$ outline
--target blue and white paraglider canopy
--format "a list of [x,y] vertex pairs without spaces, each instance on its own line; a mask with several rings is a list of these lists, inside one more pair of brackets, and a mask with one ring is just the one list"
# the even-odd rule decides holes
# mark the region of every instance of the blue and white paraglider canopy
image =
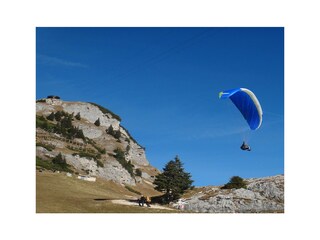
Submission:
[[261,126],[262,122],[262,116],[263,114],[261,106],[257,98],[254,94],[253,92],[248,89],[244,88],[237,88],[235,89],[227,90],[219,93],[219,98],[224,99],[229,97],[234,104],[239,110],[247,122],[251,130],[255,130],[259,128]]

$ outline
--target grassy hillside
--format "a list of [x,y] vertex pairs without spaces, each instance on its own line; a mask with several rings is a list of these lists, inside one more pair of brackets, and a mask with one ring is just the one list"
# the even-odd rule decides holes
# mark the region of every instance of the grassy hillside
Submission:
[[[139,207],[138,204],[130,206],[117,204],[113,204],[112,200],[121,199],[137,199],[139,195],[121,186],[110,181],[99,179],[95,182],[88,182],[77,179],[75,176],[69,177],[64,173],[54,173],[50,171],[38,172],[37,170],[36,175],[36,212],[39,213],[169,213],[176,212],[169,210],[143,207]],[[150,189],[148,193],[154,193]],[[139,188],[135,191],[142,191]]]

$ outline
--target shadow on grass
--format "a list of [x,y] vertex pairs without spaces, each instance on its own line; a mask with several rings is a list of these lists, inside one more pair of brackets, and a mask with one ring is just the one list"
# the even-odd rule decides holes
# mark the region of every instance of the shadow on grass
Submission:
[[92,200],[97,201],[104,201],[111,200],[113,199],[103,198],[96,198]]

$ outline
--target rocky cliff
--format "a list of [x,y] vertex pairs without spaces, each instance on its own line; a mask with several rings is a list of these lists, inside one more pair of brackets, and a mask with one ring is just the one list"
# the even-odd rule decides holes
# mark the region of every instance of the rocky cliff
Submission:
[[242,188],[238,189],[222,189],[219,187],[204,187],[193,191],[191,195],[179,201],[178,203],[174,203],[173,206],[182,209],[186,211],[204,213],[275,213],[280,213],[284,212],[284,175],[278,175],[270,177],[250,179],[246,179],[247,185],[247,189]]
[[[79,102],[69,102],[58,99],[46,98],[37,101],[36,106],[37,121],[42,122],[42,124],[37,124],[36,133],[37,149],[36,153],[37,157],[44,161],[49,161],[60,153],[76,173],[99,177],[122,184],[133,185],[140,182],[152,183],[156,174],[160,173],[157,169],[151,166],[147,160],[144,148],[137,143],[126,129],[120,125],[120,117],[105,108],[93,103]],[[58,127],[63,124],[54,119],[47,117],[58,112],[67,113],[68,116],[72,118],[72,127],[83,134],[82,138],[76,135],[71,137],[64,134],[64,131],[57,131]],[[112,128],[112,134],[108,129]]]

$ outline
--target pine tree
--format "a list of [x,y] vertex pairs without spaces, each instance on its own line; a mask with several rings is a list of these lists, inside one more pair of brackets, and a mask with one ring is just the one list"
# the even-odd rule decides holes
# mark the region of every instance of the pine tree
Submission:
[[107,134],[109,134],[113,136],[114,134],[114,130],[111,124],[107,130],[106,129]]
[[64,128],[68,129],[72,128],[72,120],[71,116],[68,116],[61,119],[61,126]]
[[82,129],[77,128],[77,132],[76,133],[75,138],[80,138],[84,140],[85,142],[85,137]]
[[55,119],[56,121],[60,121],[62,116],[62,113],[59,111],[58,110],[55,114]]
[[57,156],[52,159],[52,162],[55,164],[57,164],[63,167],[66,166],[67,166],[65,158],[63,157],[61,153],[60,152]]
[[52,111],[50,115],[46,117],[48,120],[53,121],[55,119],[55,115]]
[[135,171],[136,176],[142,177],[140,176],[142,176],[142,172],[141,169],[137,168]]
[[117,130],[114,134],[114,136],[116,139],[120,139],[121,135],[121,133],[119,129],[118,132]]
[[175,200],[179,199],[184,192],[188,189],[192,187],[193,180],[191,180],[191,174],[184,171],[183,164],[177,155],[174,160],[169,161],[166,165],[162,173],[156,176],[154,183],[156,185],[155,190],[161,191],[165,193],[162,199],[164,203],[168,203]]
[[97,126],[100,126],[100,119],[98,118],[95,122],[94,124]]
[[79,111],[75,117],[77,120],[81,120],[80,112]]

